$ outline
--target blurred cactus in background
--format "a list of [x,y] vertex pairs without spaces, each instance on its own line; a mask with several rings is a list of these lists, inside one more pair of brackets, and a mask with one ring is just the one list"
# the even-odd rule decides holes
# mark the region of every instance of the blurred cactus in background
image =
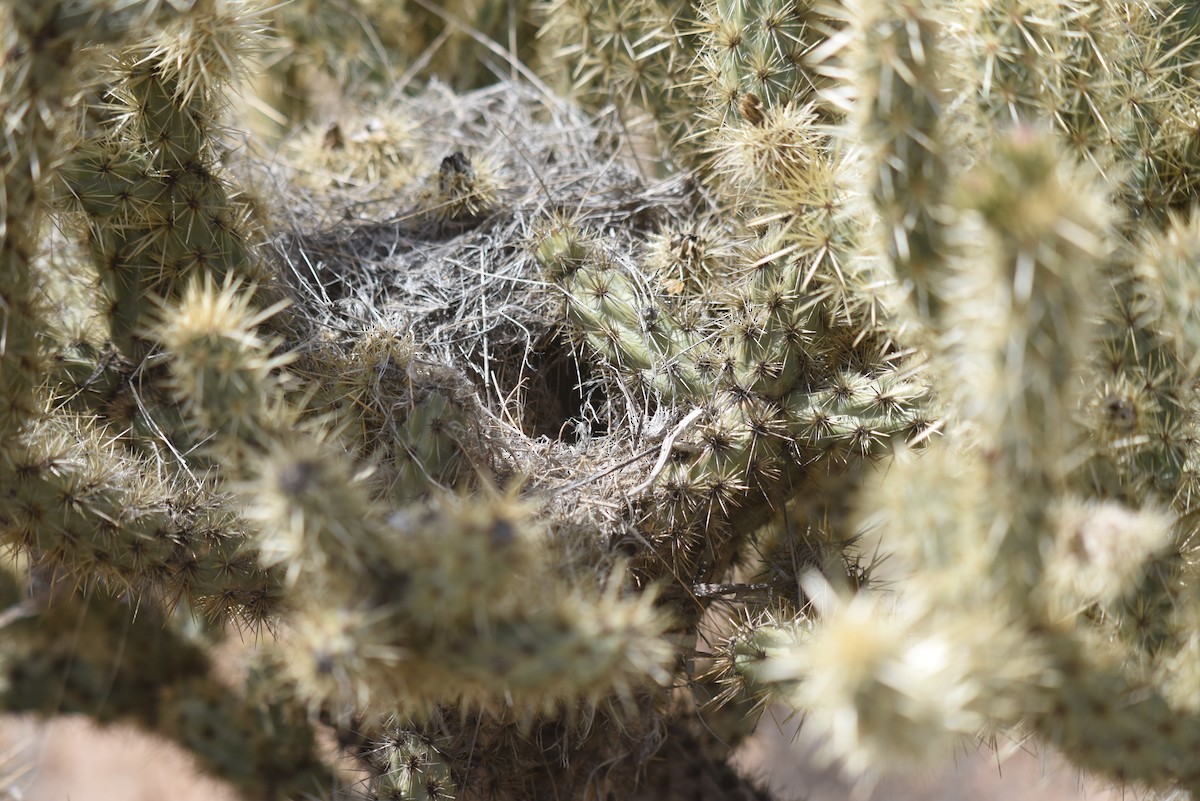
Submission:
[[1195,9],[1163,0],[734,0],[512,3],[259,3],[237,0],[3,0],[0,181],[0,534],[5,544],[0,692],[6,710],[132,723],[180,744],[247,798],[503,799],[770,798],[728,762],[770,704],[802,713],[827,759],[863,786],[1001,732],[1021,732],[1098,775],[1162,799],[1200,792],[1200,598],[1197,593],[1200,230],[1194,216],[1200,160]]

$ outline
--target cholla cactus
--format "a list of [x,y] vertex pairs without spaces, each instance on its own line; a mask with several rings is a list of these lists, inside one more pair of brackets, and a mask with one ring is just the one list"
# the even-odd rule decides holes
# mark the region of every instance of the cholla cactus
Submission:
[[[349,2],[360,27],[390,33],[365,49],[320,6],[266,8],[235,0],[158,3],[62,1],[3,9],[0,289],[0,532],[6,545],[0,697],[8,708],[133,722],[182,744],[249,798],[765,798],[726,762],[768,702],[792,706],[823,732],[823,754],[860,781],[933,759],[983,732],[1022,727],[1095,773],[1167,794],[1200,790],[1195,572],[1196,258],[1193,42],[1189,18],[1164,0],[842,0],[721,0],[690,5],[563,0],[543,6],[542,57],[510,67],[524,76],[459,96],[434,81],[420,94],[384,94],[333,120],[303,120],[274,157],[236,146],[227,127],[231,91],[278,36],[306,45],[278,70],[291,79],[325,66],[360,93],[356,75],[405,64],[404,90],[450,37],[426,26],[409,54],[396,33],[426,11]],[[242,628],[265,636],[236,676],[214,671],[208,650]],[[505,17],[518,40],[524,5],[488,4],[475,39]],[[321,727],[361,771],[359,784],[318,753]],[[594,114],[553,93],[555,83],[597,108]]]

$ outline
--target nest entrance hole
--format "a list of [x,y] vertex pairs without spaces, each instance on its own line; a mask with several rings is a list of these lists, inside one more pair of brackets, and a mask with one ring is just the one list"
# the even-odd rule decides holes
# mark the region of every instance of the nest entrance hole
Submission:
[[[574,348],[562,335],[550,334],[543,338],[524,360],[519,376],[497,376],[503,384],[514,386],[521,382],[520,424],[525,434],[531,437],[543,437],[569,444],[576,444],[587,437],[605,433],[592,405],[594,379],[590,365],[578,359]],[[523,359],[519,354],[515,359],[505,360],[506,365],[520,365]],[[511,367],[504,372],[516,372]]]

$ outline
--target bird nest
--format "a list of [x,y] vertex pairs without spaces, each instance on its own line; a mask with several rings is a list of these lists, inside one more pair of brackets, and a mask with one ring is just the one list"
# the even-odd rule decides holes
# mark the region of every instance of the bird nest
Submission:
[[380,332],[409,341],[421,364],[459,375],[473,395],[496,474],[518,477],[528,489],[543,489],[556,506],[586,506],[590,522],[628,520],[628,490],[643,481],[659,450],[657,442],[674,415],[649,393],[590,355],[566,328],[566,295],[535,257],[537,243],[547,230],[566,221],[597,237],[610,261],[650,294],[661,290],[639,269],[648,235],[693,218],[698,195],[684,172],[655,178],[658,168],[632,150],[620,119],[610,110],[590,114],[531,84],[504,82],[461,96],[436,83],[419,96],[391,98],[362,113],[323,122],[294,134],[263,167],[274,203],[276,272],[290,294],[294,347],[322,339],[351,343]]

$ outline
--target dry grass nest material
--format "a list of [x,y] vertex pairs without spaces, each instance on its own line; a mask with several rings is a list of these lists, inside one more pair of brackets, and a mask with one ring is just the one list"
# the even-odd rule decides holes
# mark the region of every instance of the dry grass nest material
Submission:
[[[543,490],[559,520],[584,512],[589,520],[626,528],[630,489],[644,481],[658,452],[652,439],[684,412],[657,408],[654,400],[610,369],[593,367],[595,356],[579,352],[564,331],[565,294],[543,272],[533,253],[539,233],[554,219],[568,219],[599,236],[614,265],[645,287],[638,265],[646,236],[666,224],[688,219],[697,195],[685,173],[649,178],[652,167],[634,156],[615,112],[587,113],[527,84],[505,82],[461,96],[436,83],[419,96],[390,98],[360,118],[333,121],[297,135],[265,169],[276,203],[278,271],[290,290],[296,337],[338,337],[350,342],[375,329],[412,337],[419,359],[456,370],[468,380],[483,413],[486,438],[530,490]],[[461,168],[463,159],[494,182],[494,201],[474,213],[448,217],[429,208],[448,167]],[[335,170],[320,149],[348,147],[369,141],[374,150],[357,162],[347,159]]]

